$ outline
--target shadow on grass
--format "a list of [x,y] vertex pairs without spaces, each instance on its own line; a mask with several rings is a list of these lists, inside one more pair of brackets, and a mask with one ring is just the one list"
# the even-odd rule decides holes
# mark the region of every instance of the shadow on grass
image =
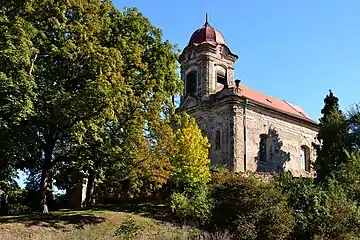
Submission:
[[32,226],[51,227],[57,229],[65,229],[65,225],[74,225],[78,229],[83,229],[85,225],[92,225],[99,224],[105,221],[105,218],[97,216],[96,215],[83,212],[65,211],[61,211],[59,212],[52,212],[48,214],[36,214],[15,216],[3,217],[0,218],[0,223],[24,223],[28,227]]
[[164,222],[169,222],[174,224],[178,223],[177,222],[171,210],[168,206],[150,203],[120,203],[122,204],[110,205],[98,205],[92,208],[92,210],[99,211],[105,210],[110,211],[123,212],[134,213],[139,215],[157,220]]

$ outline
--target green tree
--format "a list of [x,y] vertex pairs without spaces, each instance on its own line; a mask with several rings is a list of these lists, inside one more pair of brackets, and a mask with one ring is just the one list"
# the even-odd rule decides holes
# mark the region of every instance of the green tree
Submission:
[[[107,192],[109,188],[113,188],[121,189],[123,195],[132,198],[147,197],[155,193],[165,185],[168,181],[172,172],[172,168],[167,151],[167,147],[161,139],[165,137],[162,132],[158,132],[161,128],[150,127],[147,123],[147,127],[135,123],[125,129],[127,133],[120,130],[113,129],[108,140],[114,142],[107,144],[108,149],[103,150],[104,156],[98,166],[103,170],[103,190]],[[167,129],[166,122],[163,120],[159,120],[158,126]],[[116,144],[116,140],[121,136],[121,143]],[[104,162],[105,152],[108,155]],[[150,125],[156,125],[153,120]]]
[[277,184],[283,195],[287,197],[288,205],[293,209],[293,213],[295,217],[296,223],[292,236],[295,239],[357,239],[360,225],[360,212],[354,201],[348,198],[346,189],[341,182],[335,181],[329,178],[327,185],[319,185],[314,183],[313,179],[295,178],[288,173],[284,173],[281,177],[277,179]]
[[[9,192],[13,188],[16,175],[16,171],[22,164],[23,160],[27,158],[28,154],[24,146],[20,144],[22,139],[32,137],[27,134],[22,134],[19,130],[21,121],[25,119],[33,114],[33,108],[32,99],[34,98],[35,90],[34,78],[31,73],[31,56],[34,50],[31,40],[35,33],[34,29],[28,24],[17,16],[25,2],[19,1],[12,2],[4,1],[0,5],[0,189],[3,201],[0,200],[4,206],[2,208],[2,214],[7,214],[7,201]],[[22,30],[27,28],[27,32]]]
[[346,161],[347,157],[345,151],[350,147],[349,136],[349,125],[346,117],[339,108],[338,102],[338,98],[333,95],[332,91],[327,95],[324,100],[325,105],[321,112],[323,115],[320,120],[317,138],[321,145],[314,146],[317,151],[317,157],[314,166],[316,170],[316,178],[318,182],[322,182],[334,173],[334,171],[338,170],[340,165]]
[[[125,155],[127,159],[123,159],[108,169],[110,173],[106,173],[107,177],[129,182],[129,189],[125,189],[131,197],[137,197],[140,195],[150,195],[167,185],[171,185],[173,190],[177,190],[181,192],[189,188],[205,187],[210,178],[208,151],[209,145],[207,138],[202,135],[201,131],[193,118],[186,114],[174,115],[170,115],[159,121],[149,121],[145,131],[142,130],[137,138],[126,139],[133,144],[128,144],[125,146],[130,148],[131,153],[124,155],[122,151],[116,158],[119,159]],[[132,133],[132,137],[137,136]]]
[[329,90],[329,94],[324,98],[324,106],[322,110],[321,109],[321,114],[323,114],[323,115],[320,120],[320,122],[326,122],[326,119],[327,117],[334,109],[341,112],[341,111],[339,108],[339,99],[333,94],[332,90]]
[[351,147],[351,151],[359,151],[360,149],[360,105],[357,103],[350,108],[350,109],[347,114],[347,118],[350,126],[350,135]]
[[[108,126],[116,125],[121,126],[136,118],[138,125],[151,114],[152,118],[160,117],[160,111],[171,104],[171,96],[179,91],[181,84],[176,73],[176,61],[177,55],[173,52],[174,46],[167,42],[162,42],[160,30],[152,26],[149,21],[134,9],[127,9],[122,12],[118,11],[109,1],[90,1],[72,0],[64,1],[46,0],[24,1],[16,8],[12,8],[9,15],[15,20],[6,22],[9,28],[6,32],[8,39],[14,39],[12,45],[2,45],[0,50],[5,52],[17,49],[19,55],[23,47],[26,58],[19,68],[20,76],[13,76],[14,81],[19,81],[24,78],[24,83],[30,86],[34,94],[26,99],[34,114],[20,121],[22,134],[26,132],[33,137],[26,145],[35,144],[30,153],[32,161],[27,160],[29,168],[41,170],[40,190],[42,211],[47,213],[47,194],[52,183],[55,165],[64,160],[63,154],[85,146],[94,146],[87,139],[95,139],[100,142]],[[11,73],[16,72],[17,65],[12,66],[10,61],[8,67],[1,70],[8,79]],[[6,19],[7,12],[2,11],[1,19]],[[22,89],[21,85],[13,84]],[[20,94],[23,98],[28,95]]]
[[295,220],[292,214],[292,209],[288,206],[286,197],[281,193],[272,180],[266,179],[262,179],[253,175],[245,176],[232,173],[218,173],[214,175],[212,197],[215,203],[211,224],[211,230],[227,230],[234,235],[234,239],[288,239],[291,235],[294,226]]
[[358,151],[354,151],[350,153],[346,151],[348,158],[348,160],[341,166],[339,170],[336,174],[335,176],[338,181],[347,192],[349,197],[359,203],[360,197],[360,152]]

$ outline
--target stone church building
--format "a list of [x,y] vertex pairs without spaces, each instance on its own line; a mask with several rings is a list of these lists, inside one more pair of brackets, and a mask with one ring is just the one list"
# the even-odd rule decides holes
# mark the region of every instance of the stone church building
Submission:
[[234,80],[234,64],[238,58],[226,44],[224,38],[220,32],[211,27],[207,20],[205,24],[193,33],[188,44],[181,53],[179,60],[181,67],[181,76],[185,86],[184,91],[178,111],[185,111],[195,118],[199,126],[211,143],[210,158],[213,164],[225,166],[236,172],[252,171],[278,173],[289,169],[296,176],[309,176],[313,174],[310,162],[315,160],[316,155],[312,145],[315,140],[318,128],[317,123],[310,118],[301,108],[286,101],[265,94],[245,86],[238,80]]

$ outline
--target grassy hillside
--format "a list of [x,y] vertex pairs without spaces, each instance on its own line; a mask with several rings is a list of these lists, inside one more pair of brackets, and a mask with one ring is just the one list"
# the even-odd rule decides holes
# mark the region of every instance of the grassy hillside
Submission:
[[72,239],[99,239],[103,240],[108,239],[162,239],[188,239],[199,234],[199,230],[188,227],[183,227],[161,220],[161,211],[157,211],[153,208],[155,219],[148,217],[152,213],[148,211],[143,211],[138,208],[134,211],[124,210],[103,210],[103,209],[84,211],[61,211],[53,212],[47,215],[37,214],[16,216],[0,217],[0,240],[30,239],[34,240],[39,239],[74,240]]

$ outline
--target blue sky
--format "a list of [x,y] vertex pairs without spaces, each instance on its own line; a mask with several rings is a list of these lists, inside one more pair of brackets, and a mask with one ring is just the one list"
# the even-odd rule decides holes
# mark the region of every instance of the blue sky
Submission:
[[318,120],[323,103],[323,99],[331,88],[339,98],[341,108],[345,110],[352,104],[360,100],[359,92],[360,80],[360,0],[297,0],[225,0],[221,1],[209,0],[184,0],[180,1],[158,0],[115,0],[114,4],[120,9],[124,7],[136,7],[157,27],[163,30],[164,40],[170,40],[173,44],[177,44],[182,49],[186,46],[193,31],[202,26],[205,20],[205,13],[209,13],[209,23],[215,28],[221,31],[228,46],[239,58],[235,66],[235,78],[242,79],[242,83],[250,87],[303,107],[314,120]]
[[[221,31],[228,46],[239,58],[235,66],[235,78],[242,79],[243,84],[273,96],[286,100],[291,103],[302,106],[309,115],[316,121],[321,116],[320,111],[323,106],[323,99],[331,88],[339,98],[341,108],[345,110],[352,104],[360,101],[359,91],[360,83],[360,0],[273,0],[225,0],[221,1],[209,0],[184,0],[180,1],[168,0],[114,0],[114,4],[120,9],[124,7],[137,7],[157,27],[163,30],[164,40],[169,40],[183,49],[187,44],[192,33],[204,24],[205,18],[205,13],[209,13],[209,22],[212,26]],[[25,176],[21,175],[20,182],[24,180]]]

